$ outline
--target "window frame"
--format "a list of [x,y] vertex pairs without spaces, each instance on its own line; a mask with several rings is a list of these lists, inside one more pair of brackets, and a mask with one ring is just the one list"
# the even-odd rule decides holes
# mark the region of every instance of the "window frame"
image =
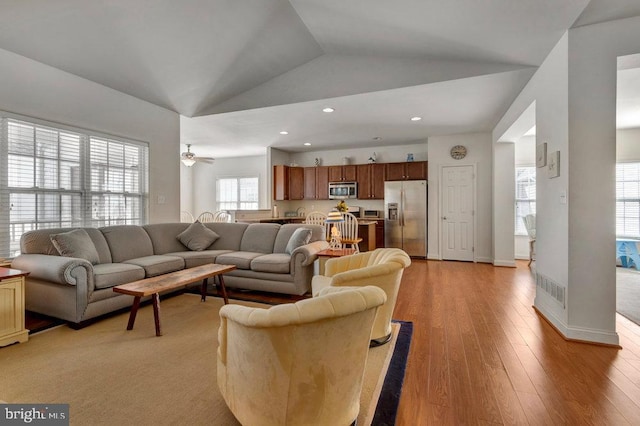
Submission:
[[[77,227],[96,227],[117,224],[144,224],[148,222],[149,143],[143,142],[11,113],[0,111],[0,191],[0,257],[12,257],[19,253],[19,240],[22,233],[34,229]],[[107,140],[132,152],[137,152],[137,192],[113,191],[108,187],[97,191],[90,186],[92,165],[89,153],[92,139]],[[100,222],[93,219],[92,202],[93,197],[108,197],[122,196],[129,200],[135,199],[136,208],[123,211],[122,217]],[[26,202],[21,220],[12,219],[12,210],[21,197]],[[33,140],[33,150],[26,149],[21,153],[20,145]],[[41,204],[45,198],[58,199],[43,210]],[[77,159],[69,160],[68,154],[77,151]],[[29,169],[33,169],[33,182],[28,179]],[[13,130],[19,126],[24,126],[24,130]],[[9,153],[10,142],[15,150]],[[26,167],[17,170],[21,163]],[[56,185],[46,185],[53,180]],[[41,216],[41,208],[47,217]],[[28,201],[29,196],[33,196],[33,201]],[[29,165],[29,158],[35,159]],[[42,155],[41,151],[51,151]],[[24,157],[23,161],[19,160],[20,155]],[[61,173],[66,173],[63,180]]]
[[[517,165],[515,168],[515,183],[514,206],[514,235],[519,236],[526,236],[528,235],[522,218],[528,214],[535,214],[536,210],[537,176],[537,169],[535,165]],[[533,192],[533,198],[529,197],[527,198],[519,197],[519,187],[518,178],[519,176],[518,169],[528,169],[533,175],[533,185],[535,189]],[[520,208],[520,204],[529,203],[527,214],[519,214]],[[532,179],[529,179],[530,186]]]
[[[615,179],[616,191],[616,215],[615,219],[616,233],[616,238],[632,238],[636,239],[640,238],[640,161],[616,161],[616,175]],[[636,206],[635,211],[639,212],[633,217],[636,222],[635,226],[637,233],[627,232],[618,233],[619,225],[619,203],[634,203]],[[638,177],[633,180],[620,180],[618,167],[624,165],[632,165],[636,167],[635,175]],[[620,196],[618,190],[620,182],[629,182],[636,187],[637,196],[633,197]],[[626,221],[627,216],[623,213],[622,216],[625,223],[622,225],[622,229],[627,230]]]
[[[258,210],[260,206],[260,179],[259,175],[241,175],[219,176],[216,179],[216,210]],[[226,180],[236,180],[236,200],[225,201],[227,200],[221,200],[222,191],[220,189],[221,181]],[[256,179],[255,193],[256,195],[256,200],[242,200],[242,187],[240,183],[241,179]],[[242,206],[242,203],[250,203],[255,204],[255,208],[248,208]],[[231,203],[235,203],[235,206],[230,206]]]

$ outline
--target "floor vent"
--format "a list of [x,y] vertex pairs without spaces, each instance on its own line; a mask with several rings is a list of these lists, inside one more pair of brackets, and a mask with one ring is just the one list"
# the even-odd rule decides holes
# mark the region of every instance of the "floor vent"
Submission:
[[548,277],[538,273],[536,275],[536,285],[556,300],[561,304],[564,309],[565,306],[565,288]]

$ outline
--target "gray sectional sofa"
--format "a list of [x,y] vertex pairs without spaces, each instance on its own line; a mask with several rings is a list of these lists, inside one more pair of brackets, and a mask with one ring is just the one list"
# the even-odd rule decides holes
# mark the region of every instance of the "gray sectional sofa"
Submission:
[[[93,318],[132,305],[133,297],[113,292],[112,286],[208,263],[233,264],[237,269],[225,275],[226,287],[299,295],[309,292],[316,253],[328,247],[323,226],[302,224],[276,224],[216,223],[196,224],[202,228],[183,223],[165,223],[144,225],[123,225],[98,228],[64,228],[35,230],[23,234],[21,241],[21,254],[13,260],[11,267],[31,272],[26,281],[26,309],[65,320],[76,325]],[[77,251],[60,251],[59,236],[84,235],[89,247],[79,255]],[[188,231],[199,229],[209,236],[213,230],[216,239],[210,244],[205,238],[206,246],[195,247],[183,238]],[[294,239],[301,234],[306,237],[301,246],[292,245]],[[299,228],[307,228],[312,231],[295,231]]]

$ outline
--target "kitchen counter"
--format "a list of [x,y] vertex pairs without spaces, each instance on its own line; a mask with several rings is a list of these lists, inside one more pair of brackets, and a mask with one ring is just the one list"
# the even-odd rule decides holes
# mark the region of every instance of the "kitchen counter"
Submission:
[[237,222],[246,223],[277,223],[281,224],[294,223],[304,223],[305,219],[304,217],[280,217],[276,218],[257,218],[249,219],[237,220]]

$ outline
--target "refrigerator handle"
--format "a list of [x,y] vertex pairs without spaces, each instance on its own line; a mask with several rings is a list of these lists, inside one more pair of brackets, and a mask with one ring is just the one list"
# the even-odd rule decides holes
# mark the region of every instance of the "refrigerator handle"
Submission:
[[405,223],[404,222],[404,207],[405,209],[404,202],[404,190],[401,190],[400,193],[400,205],[401,203],[400,210],[400,218],[399,222],[400,226],[404,227]]

